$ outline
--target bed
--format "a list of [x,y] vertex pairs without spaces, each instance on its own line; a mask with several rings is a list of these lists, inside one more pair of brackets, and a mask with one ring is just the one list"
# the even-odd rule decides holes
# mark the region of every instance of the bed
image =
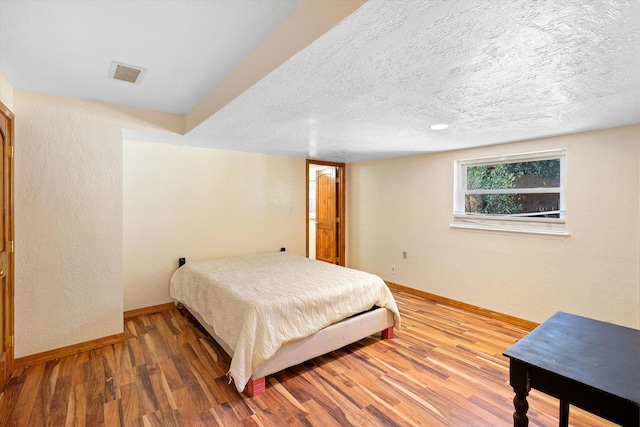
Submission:
[[377,333],[384,339],[392,338],[394,327],[400,328],[400,317],[396,303],[389,289],[382,279],[372,274],[281,252],[186,263],[173,273],[170,283],[170,296],[187,309],[232,358],[228,374],[238,391],[254,396],[265,391],[265,376],[324,354]]

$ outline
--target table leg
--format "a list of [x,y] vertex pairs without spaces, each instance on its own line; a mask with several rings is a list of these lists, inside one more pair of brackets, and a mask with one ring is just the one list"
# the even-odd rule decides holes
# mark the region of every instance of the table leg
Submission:
[[514,427],[527,427],[529,423],[528,417],[526,415],[529,407],[528,403],[527,398],[528,393],[521,393],[516,390],[516,395],[513,400],[515,411],[513,414],[514,423]]
[[569,413],[569,403],[566,402],[560,399],[559,427],[568,427]]
[[515,393],[513,401],[515,412],[513,413],[514,427],[527,427],[529,423],[527,413],[529,406],[527,399],[530,390],[529,371],[527,365],[512,359],[510,362],[510,383]]

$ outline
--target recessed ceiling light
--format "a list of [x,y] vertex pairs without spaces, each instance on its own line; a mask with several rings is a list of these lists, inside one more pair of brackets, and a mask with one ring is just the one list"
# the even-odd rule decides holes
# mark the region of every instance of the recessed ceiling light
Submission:
[[443,124],[443,123],[441,124],[435,124],[430,126],[430,129],[435,130],[443,130],[448,128],[448,124]]

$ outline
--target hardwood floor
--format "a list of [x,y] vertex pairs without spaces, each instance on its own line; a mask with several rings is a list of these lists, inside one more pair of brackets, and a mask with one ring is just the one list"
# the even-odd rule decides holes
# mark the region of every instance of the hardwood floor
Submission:
[[[393,289],[403,319],[403,327],[392,340],[381,340],[375,336],[268,377],[266,392],[252,399],[237,392],[226,376],[230,358],[184,313],[174,308],[161,313],[142,315],[125,321],[126,342],[16,370],[0,398],[0,426],[367,426],[512,426],[513,392],[508,383],[508,362],[500,353],[528,331],[518,327],[424,299]],[[530,426],[557,426],[558,402],[532,389],[529,412]],[[570,417],[571,426],[608,426],[612,424],[572,407]]]

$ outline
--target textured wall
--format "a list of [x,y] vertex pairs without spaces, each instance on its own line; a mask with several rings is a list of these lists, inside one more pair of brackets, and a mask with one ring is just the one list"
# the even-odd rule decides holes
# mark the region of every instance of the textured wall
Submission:
[[[636,125],[484,148],[349,165],[348,196],[348,262],[350,266],[377,273],[387,280],[417,289],[538,322],[561,310],[633,327],[640,328],[640,184],[640,125]],[[526,152],[554,148],[567,148],[567,165],[566,224],[571,236],[567,238],[546,238],[452,229],[453,189],[453,163],[457,159]],[[397,265],[397,275],[390,274],[391,264]],[[409,258],[401,259],[406,249]]]
[[0,101],[8,108],[13,111],[13,88],[4,76],[4,75],[0,73]]
[[15,291],[15,318],[16,358],[123,332],[122,188],[122,135],[124,127],[152,130],[161,130],[155,123],[166,123],[179,128],[180,119],[173,115],[116,107],[106,104],[16,90],[14,94],[16,147],[15,166],[16,262]]
[[125,311],[169,302],[168,287],[170,276],[177,267],[177,258],[182,257],[192,260],[251,253],[276,251],[283,247],[294,254],[305,256],[305,159],[297,158],[133,141],[125,141],[123,152],[123,187],[124,307]]

